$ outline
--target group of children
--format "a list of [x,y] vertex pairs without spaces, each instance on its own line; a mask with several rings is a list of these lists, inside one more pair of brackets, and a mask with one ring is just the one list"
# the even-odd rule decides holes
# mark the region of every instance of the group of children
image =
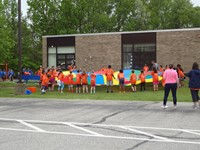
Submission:
[[[60,68],[54,68],[54,66],[53,65],[50,69],[44,70],[41,65],[39,69],[36,74],[40,76],[40,81],[42,92],[43,94],[48,89],[53,91],[56,84],[57,86],[58,84],[58,92],[62,94],[65,86],[65,82],[68,86],[68,91],[72,93],[74,92],[79,93],[95,93],[96,91],[95,86],[96,88],[96,76],[93,70],[90,75],[89,75],[84,71],[81,73],[78,69],[75,78],[76,81],[72,80],[74,79],[73,70],[74,72],[74,67],[70,66],[68,68],[70,72],[67,76],[65,76]],[[159,72],[162,77],[164,70],[168,69],[167,65],[163,70],[162,66],[157,67],[153,66],[152,71],[149,71],[149,67],[145,64],[138,77],[135,73],[134,70],[132,70],[129,81],[130,81],[132,91],[135,92],[137,91],[136,84],[137,81],[140,81],[140,91],[145,91],[146,80],[146,76],[148,75],[152,75],[153,85],[153,89],[154,91],[158,91],[158,86],[160,82],[159,79]],[[107,93],[111,92],[112,94],[113,90],[112,88],[113,84],[113,79],[115,79],[114,72],[110,65],[109,64],[108,68],[104,68],[104,72],[106,77],[107,83]],[[121,93],[125,93],[125,76],[123,70],[121,69],[118,74],[117,77],[119,81],[119,92]],[[177,65],[177,68],[176,68],[180,78],[180,86],[183,86],[183,83],[181,82],[184,78],[184,74],[182,69],[180,65]],[[90,90],[89,92],[88,85],[88,76],[91,76],[90,77]],[[164,80],[162,80],[162,84],[164,87]],[[75,86],[75,92],[74,89],[74,84]]]

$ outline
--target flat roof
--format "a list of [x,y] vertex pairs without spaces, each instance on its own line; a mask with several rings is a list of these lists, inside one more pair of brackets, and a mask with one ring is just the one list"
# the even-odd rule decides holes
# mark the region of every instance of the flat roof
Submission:
[[169,32],[184,31],[193,31],[200,30],[200,28],[186,28],[182,29],[172,29],[158,30],[154,30],[138,31],[134,31],[118,32],[113,32],[97,33],[91,33],[85,34],[87,33],[83,34],[85,33],[81,34],[72,34],[56,35],[51,35],[41,36],[44,37],[48,38],[63,37],[78,36],[86,36],[101,35],[109,35],[120,34],[124,34],[139,33],[148,33],[157,32],[155,33],[160,32]]

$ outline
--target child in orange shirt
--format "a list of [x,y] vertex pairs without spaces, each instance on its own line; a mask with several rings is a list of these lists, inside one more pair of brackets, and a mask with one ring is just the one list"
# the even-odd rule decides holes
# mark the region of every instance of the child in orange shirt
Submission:
[[79,70],[77,70],[76,79],[76,93],[81,93],[81,81],[82,75],[81,75]]
[[120,93],[123,92],[125,93],[125,88],[124,83],[125,79],[124,74],[122,69],[121,69],[118,74],[119,83],[120,87],[120,92],[119,90]]
[[151,74],[153,78],[153,87],[154,91],[158,91],[158,83],[159,85],[158,73],[155,67],[153,67],[153,70]]
[[96,79],[96,74],[95,76],[94,72],[93,70],[91,76],[90,74],[91,80],[91,86],[90,93],[95,93]]
[[73,92],[73,75],[71,70],[70,73],[68,76],[68,92],[74,93]]
[[110,92],[113,93],[112,87],[113,83],[113,79],[111,78],[114,78],[115,80],[114,73],[114,72],[112,68],[111,69],[111,65],[108,65],[108,69],[106,69],[106,73],[105,73],[107,81],[107,93],[109,93],[109,89],[110,87]]
[[137,91],[136,86],[137,77],[135,73],[134,74],[134,70],[132,70],[132,73],[130,77],[131,87],[133,92],[136,92]]
[[49,81],[50,75],[48,74],[44,74],[42,79],[42,83],[41,94],[45,94],[47,89],[48,89]]
[[64,85],[63,78],[64,80],[64,73],[63,75],[62,71],[61,69],[58,75],[58,81],[57,79],[58,88],[58,92],[63,93]]
[[144,91],[145,91],[145,81],[146,83],[145,78],[146,78],[143,70],[141,70],[141,72],[139,76],[139,78],[141,81],[140,87],[140,91],[142,91],[142,86]]
[[87,94],[88,92],[88,78],[87,80],[88,76],[85,71],[83,71],[82,76],[82,83],[83,89],[83,93],[85,93],[85,90]]

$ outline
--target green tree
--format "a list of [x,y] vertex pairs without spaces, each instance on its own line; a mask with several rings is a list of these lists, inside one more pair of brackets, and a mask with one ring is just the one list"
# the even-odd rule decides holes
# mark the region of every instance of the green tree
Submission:
[[0,13],[1,11],[0,16],[0,36],[2,37],[0,41],[0,53],[1,51],[0,59],[0,63],[4,63],[9,61],[11,57],[11,48],[13,47],[14,43],[14,42],[11,36],[12,32],[12,30],[10,26],[10,24],[7,17],[8,16],[10,15],[10,11],[9,2],[8,0],[3,0],[5,1],[0,1]]

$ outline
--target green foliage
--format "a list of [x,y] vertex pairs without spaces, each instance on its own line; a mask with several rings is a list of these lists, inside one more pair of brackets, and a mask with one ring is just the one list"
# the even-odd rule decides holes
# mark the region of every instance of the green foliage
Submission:
[[[107,32],[128,31],[149,30],[166,29],[170,29],[187,28],[200,27],[200,7],[194,7],[189,0],[27,0],[28,6],[29,6],[28,15],[22,18],[22,62],[24,66],[35,69],[42,63],[42,36],[47,35],[67,34],[86,33],[96,33]],[[16,57],[18,53],[17,40],[17,4],[16,0],[4,0],[0,2],[0,33],[1,37],[0,44],[0,63],[8,62],[9,66],[16,71],[18,70],[18,57]]]

